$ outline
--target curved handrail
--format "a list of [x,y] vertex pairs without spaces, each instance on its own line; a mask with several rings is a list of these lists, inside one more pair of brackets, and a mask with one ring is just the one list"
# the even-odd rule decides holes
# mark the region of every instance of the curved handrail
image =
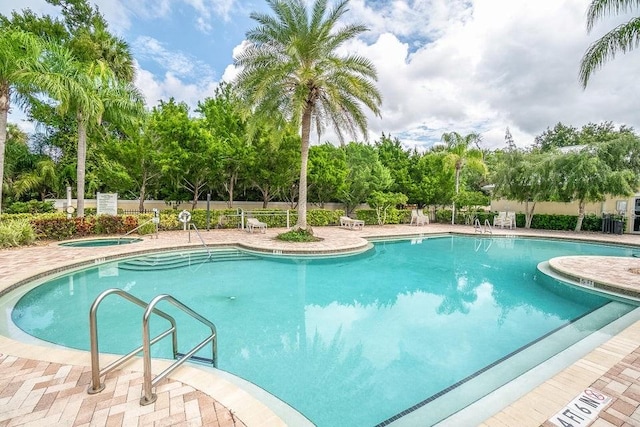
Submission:
[[[175,369],[181,365],[210,342],[212,342],[212,362],[214,367],[217,367],[217,337],[215,325],[211,322],[199,314],[170,295],[166,294],[162,294],[155,297],[148,305],[143,316],[143,369],[144,373],[143,390],[143,396],[140,401],[140,405],[147,405],[155,402],[157,396],[152,391],[152,387]],[[187,314],[209,327],[211,331],[211,335],[201,342],[190,351],[159,374],[152,381],[151,376],[151,362],[150,347],[152,343],[149,337],[149,319],[151,314],[155,312],[155,305],[164,300],[165,300],[183,311]]]
[[[189,227],[193,227],[202,244],[207,251],[208,253],[208,259],[212,258],[211,257],[211,251],[209,247],[206,244],[198,229],[195,224],[191,223],[189,223]],[[189,235],[189,243],[190,241],[190,233]]]
[[[105,386],[100,381],[100,377],[114,369],[130,359],[144,349],[144,345],[134,350],[113,362],[101,370],[99,366],[99,352],[97,328],[97,311],[102,301],[109,295],[115,294],[139,306],[148,310],[148,304],[127,292],[121,289],[115,288],[111,288],[102,292],[96,299],[91,306],[89,314],[90,344],[91,360],[92,378],[91,383],[87,391],[90,394],[94,394],[103,390]],[[177,355],[177,337],[176,324],[173,317],[158,309],[152,308],[149,314],[154,313],[170,322],[171,327],[153,339],[151,343],[152,344],[167,336],[168,334],[172,334],[173,353],[175,358]]]

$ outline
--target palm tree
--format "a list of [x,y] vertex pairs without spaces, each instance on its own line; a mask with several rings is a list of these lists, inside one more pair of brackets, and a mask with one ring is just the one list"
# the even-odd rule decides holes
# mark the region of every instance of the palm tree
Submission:
[[43,48],[44,42],[36,36],[30,33],[3,25],[0,32],[0,166],[0,213],[1,211],[5,148],[7,137],[7,127],[8,113],[11,101],[24,102],[28,96],[35,90],[33,77],[35,68]]
[[[640,17],[635,17],[627,22],[618,26],[593,43],[582,58],[579,75],[582,85],[586,88],[589,79],[594,71],[599,68],[609,59],[613,59],[618,51],[625,53],[637,47],[640,43]],[[587,13],[587,31],[590,32],[598,20],[611,13],[625,13],[640,5],[637,0],[592,0]]]
[[57,81],[48,88],[49,95],[59,102],[58,109],[63,114],[69,113],[74,115],[78,126],[77,165],[76,179],[77,189],[77,217],[84,217],[84,203],[87,143],[87,133],[90,125],[100,125],[104,115],[110,115],[110,122],[122,122],[140,115],[143,111],[142,95],[132,84],[134,73],[133,59],[128,44],[108,32],[106,22],[96,7],[92,8],[86,0],[77,2],[63,2],[63,13],[69,38],[66,43],[71,53],[64,65],[58,68]]
[[[486,165],[484,164],[482,151],[478,148],[473,148],[472,144],[478,144],[481,139],[480,135],[476,133],[471,133],[463,137],[457,132],[451,132],[442,134],[442,141],[446,144],[447,156],[447,163],[451,164],[455,170],[455,189],[456,197],[459,193],[460,181],[460,175],[463,168],[468,165],[469,167],[482,172],[486,172]],[[452,225],[455,224],[455,211],[456,205],[454,199],[452,214]]]
[[367,120],[362,108],[363,104],[376,114],[380,115],[381,96],[374,84],[378,74],[370,60],[357,55],[340,56],[337,52],[344,44],[367,30],[363,25],[347,25],[337,28],[338,21],[347,11],[348,0],[341,0],[332,10],[327,10],[327,0],[316,0],[309,12],[305,0],[266,0],[276,16],[253,12],[250,17],[260,24],[246,34],[250,45],[236,58],[236,65],[243,67],[235,82],[239,94],[252,108],[252,116],[279,122],[286,119],[301,129],[301,159],[297,229],[307,229],[307,168],[310,133],[313,125],[320,135],[326,121],[330,121],[342,143],[345,130],[355,137],[359,130],[366,138]]

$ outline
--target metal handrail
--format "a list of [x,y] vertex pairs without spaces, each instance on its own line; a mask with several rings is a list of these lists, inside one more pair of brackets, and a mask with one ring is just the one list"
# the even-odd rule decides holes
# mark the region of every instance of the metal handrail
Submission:
[[[92,376],[91,383],[87,391],[90,394],[100,393],[105,387],[104,383],[99,382],[101,377],[130,359],[144,349],[144,345],[141,346],[106,366],[101,370],[99,364],[99,352],[97,328],[97,311],[100,304],[108,295],[115,294],[143,308],[148,308],[148,304],[136,297],[123,290],[115,288],[111,288],[101,293],[92,304],[89,315],[90,342],[91,362]],[[152,344],[156,342],[170,334],[173,335],[172,339],[174,359],[177,355],[177,335],[176,324],[174,318],[158,309],[153,309],[152,312],[169,321],[171,325],[171,327],[153,339]]]
[[[143,316],[143,360],[144,372],[143,391],[144,395],[140,400],[140,405],[147,405],[156,401],[157,397],[152,391],[152,388],[161,380],[175,369],[181,365],[210,342],[212,342],[212,365],[217,368],[217,335],[215,325],[202,316],[171,296],[166,294],[162,294],[155,297],[148,305]],[[155,307],[161,300],[165,300],[183,311],[187,314],[209,327],[211,331],[211,335],[201,342],[190,351],[159,374],[152,381],[151,376],[151,362],[150,347],[152,343],[149,337],[149,319],[151,314],[155,312]]]
[[488,219],[485,219],[484,227],[484,231],[490,234],[492,234],[492,228]]
[[[193,227],[202,244],[205,248],[206,249],[208,254],[208,258],[211,258],[211,251],[209,247],[206,244],[195,224],[191,223],[189,223],[189,227]],[[189,232],[189,242],[191,242],[190,231]]]
[[[155,223],[155,218],[153,218],[139,225],[133,229],[129,231],[123,235],[118,237],[118,245],[119,243],[121,238],[124,238],[146,225],[153,222]],[[157,222],[156,224],[156,229],[155,233],[156,235],[156,239],[158,236],[158,231]]]

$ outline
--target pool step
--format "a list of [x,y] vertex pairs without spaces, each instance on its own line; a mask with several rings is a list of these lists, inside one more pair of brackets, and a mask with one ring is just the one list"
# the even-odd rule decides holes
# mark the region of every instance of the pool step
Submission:
[[260,257],[236,250],[223,250],[221,251],[212,251],[209,253],[204,251],[151,255],[124,261],[118,262],[118,268],[131,271],[149,271],[166,270],[199,265],[208,262],[237,261],[244,260],[256,260]]

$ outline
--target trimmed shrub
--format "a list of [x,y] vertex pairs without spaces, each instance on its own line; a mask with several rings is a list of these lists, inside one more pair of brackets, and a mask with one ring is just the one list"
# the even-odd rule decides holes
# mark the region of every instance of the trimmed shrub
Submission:
[[30,214],[45,213],[55,212],[54,202],[46,202],[35,200],[31,200],[27,202],[15,202],[10,205],[5,209],[5,213],[11,214],[30,213]]
[[70,239],[77,235],[76,222],[75,220],[68,220],[65,214],[44,214],[32,218],[30,222],[35,231],[37,239],[65,240]]

